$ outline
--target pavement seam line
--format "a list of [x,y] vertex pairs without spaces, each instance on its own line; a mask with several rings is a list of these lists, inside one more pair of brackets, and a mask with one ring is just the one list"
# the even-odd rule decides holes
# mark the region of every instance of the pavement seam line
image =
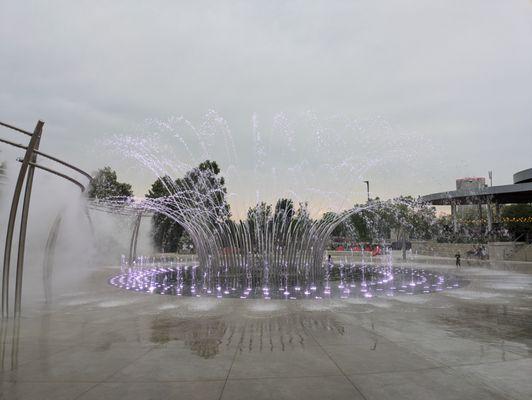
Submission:
[[322,350],[341,373],[344,377],[350,384],[360,395],[364,400],[368,400],[366,397],[358,387],[351,381],[347,375],[340,367],[336,362],[331,356],[316,339],[309,330],[305,327],[303,327],[303,328],[310,337],[317,343],[319,348]]
[[220,393],[218,400],[221,400],[223,396],[224,391],[230,374],[235,361],[238,354],[239,348],[239,346],[236,346],[235,352],[233,356],[231,364],[229,368],[225,379],[222,387]]
[[124,366],[119,368],[112,373],[104,379],[101,381],[94,384],[74,398],[74,400],[77,400],[96,387],[102,384],[107,383],[108,380],[121,371],[126,368],[133,363],[134,363],[143,357],[154,349],[154,347],[152,347],[142,354]]

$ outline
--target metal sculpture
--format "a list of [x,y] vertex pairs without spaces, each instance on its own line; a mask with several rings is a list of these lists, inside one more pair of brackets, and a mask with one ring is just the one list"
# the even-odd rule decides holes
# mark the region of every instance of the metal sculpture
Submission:
[[85,176],[89,181],[93,178],[86,172],[79,168],[58,158],[39,151],[39,147],[43,130],[44,122],[39,120],[36,125],[34,131],[30,132],[6,123],[0,122],[0,126],[10,129],[29,136],[30,140],[27,146],[0,138],[0,142],[25,150],[24,158],[20,159],[21,165],[15,187],[11,204],[7,228],[3,262],[2,283],[2,317],[9,317],[9,295],[10,273],[11,255],[16,218],[23,186],[25,181],[24,196],[21,215],[17,257],[17,265],[15,281],[14,312],[15,316],[20,314],[21,308],[22,289],[26,232],[29,214],[29,210],[35,167],[58,176],[75,184],[84,192],[85,186],[70,176],[41,165],[37,163],[37,156],[41,156],[52,161],[56,162]]

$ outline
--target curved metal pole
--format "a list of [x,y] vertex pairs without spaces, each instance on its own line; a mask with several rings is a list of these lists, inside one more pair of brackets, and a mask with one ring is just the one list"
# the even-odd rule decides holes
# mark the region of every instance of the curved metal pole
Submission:
[[10,267],[11,251],[15,221],[23,183],[26,176],[35,146],[41,135],[44,122],[38,121],[26,151],[19,173],[15,187],[8,221],[5,245],[4,256],[2,282],[2,316],[8,317],[9,287],[9,271]]
[[23,149],[27,149],[27,146],[7,140],[0,138],[0,142],[8,144],[15,147]]
[[33,134],[24,130],[8,124],[1,122],[0,121],[0,125],[11,129],[16,131],[20,132],[29,136],[32,136]]
[[0,370],[4,370],[5,361],[6,353],[6,349],[8,345],[7,334],[8,329],[8,325],[7,321],[3,321],[0,325],[0,343],[1,341],[0,350]]
[[88,173],[81,169],[73,165],[55,157],[43,152],[39,150],[36,150],[35,153],[53,161],[54,161],[67,167],[78,172],[83,175],[89,179],[89,181],[92,181],[93,177]]
[[127,262],[129,266],[130,265],[131,266],[133,262],[132,258],[133,250],[133,245],[135,236],[136,228],[136,219],[133,226],[130,242],[129,251]]
[[11,352],[11,370],[13,370],[17,369],[18,365],[18,352],[19,348],[20,330],[20,318],[14,318],[13,324],[12,342],[11,347],[12,345]]
[[53,262],[55,250],[59,229],[62,221],[62,217],[63,211],[60,211],[57,215],[50,229],[48,237],[45,248],[45,253],[43,267],[43,282],[45,297],[45,301],[47,304],[50,303],[51,297],[51,292],[53,268]]
[[19,240],[18,244],[17,263],[15,287],[15,291],[14,312],[15,316],[20,315],[21,304],[22,280],[23,274],[24,260],[25,244],[29,211],[29,207],[31,198],[31,194],[35,169],[35,163],[37,155],[34,152],[39,148],[41,135],[37,135],[37,138],[29,166],[27,176],[20,223]]
[[[34,149],[34,153],[56,162],[65,166],[73,170],[78,172],[86,177],[91,181],[93,179],[91,175],[83,170],[62,160],[41,151]],[[15,147],[23,149],[27,149],[28,147],[21,144],[17,143],[4,139],[0,138],[0,142],[8,144]]]
[[133,246],[133,257],[136,258],[137,254],[137,248],[138,238],[140,227],[142,216],[142,214],[139,214],[137,222],[136,232],[135,234],[135,238]]
[[138,234],[139,229],[142,216],[142,213],[139,213],[136,218],[134,224],[130,243],[129,254],[128,262],[130,266],[136,257],[136,253]]
[[94,240],[95,234],[94,227],[92,219],[89,212],[89,208],[86,202],[84,202],[84,212],[87,218],[91,234],[91,236]]
[[64,174],[58,172],[49,168],[43,166],[34,162],[29,162],[30,166],[35,167],[61,177],[65,179],[70,181],[78,186],[81,190],[83,193],[85,190],[85,186],[78,181]]

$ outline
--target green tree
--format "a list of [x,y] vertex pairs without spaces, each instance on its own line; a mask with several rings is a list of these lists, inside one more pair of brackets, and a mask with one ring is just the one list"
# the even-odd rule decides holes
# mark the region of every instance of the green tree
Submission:
[[308,202],[299,202],[298,205],[298,210],[296,211],[294,219],[300,221],[311,221],[310,212],[308,208]]
[[247,219],[250,224],[255,228],[263,229],[265,225],[272,217],[272,206],[264,202],[261,202],[252,207],[249,208],[247,214]]
[[294,215],[294,205],[292,199],[282,198],[277,201],[275,206],[274,219],[279,223],[289,223],[292,219]]
[[515,240],[528,240],[532,235],[532,222],[530,222],[532,218],[532,204],[513,204],[504,206],[501,214],[504,225]]
[[[230,217],[230,207],[226,199],[227,191],[224,178],[219,175],[221,171],[218,165],[215,161],[206,160],[186,173],[183,178],[179,178],[174,181],[168,176],[157,179],[152,185],[145,197],[152,198],[159,198],[169,196],[176,196],[177,203],[184,206],[190,205],[206,211],[206,216],[211,219],[213,225],[227,221]],[[184,242],[190,248],[190,239],[180,224],[171,218],[159,213],[154,215],[152,222],[152,239],[155,246],[162,251],[169,252],[180,251]],[[167,207],[172,207],[172,203],[168,203]],[[179,205],[175,204],[176,210]]]
[[368,205],[354,205],[360,210],[353,214],[333,231],[333,236],[349,237],[361,242],[374,242],[389,237],[393,229],[395,234],[392,240],[402,242],[403,252],[406,256],[406,239],[423,239],[431,237],[436,231],[437,223],[434,207],[421,203],[409,196],[387,201],[374,200]]
[[132,187],[129,183],[118,182],[116,172],[107,166],[95,172],[92,180],[89,186],[88,197],[94,199],[103,199],[113,197],[129,197],[133,195]]
[[192,240],[189,234],[185,231],[184,231],[179,240],[178,245],[178,252],[187,253],[193,253],[194,251],[194,245]]
[[361,210],[361,211],[353,214],[344,224],[346,233],[349,234],[354,235],[356,240],[362,242],[373,242],[378,233],[372,228],[375,226],[375,222],[378,216],[373,213],[369,212],[365,210]]
[[[161,213],[156,213],[152,219],[152,224],[151,235],[154,246],[161,252],[174,252],[178,251],[178,244],[183,234],[184,230],[182,226],[174,220]],[[172,180],[169,176],[165,176],[158,179],[154,182],[146,195],[147,198],[156,198],[165,197],[171,195],[173,184]]]
[[368,208],[364,205],[355,204],[352,208],[359,209],[348,218],[336,227],[332,235],[344,237],[360,242],[374,242],[389,236],[390,230],[388,225],[384,219],[385,215],[385,208],[382,202],[373,200],[372,206]]
[[406,239],[426,239],[431,237],[435,232],[437,222],[435,208],[427,204],[419,202],[409,196],[404,197],[402,196],[390,202],[385,202],[383,210],[384,220],[396,233],[396,239],[402,242],[403,259],[406,259]]
[[227,190],[225,186],[225,179],[219,175],[221,171],[216,161],[205,160],[197,167],[187,172],[183,178],[176,180],[175,185],[177,191],[184,201],[188,201],[191,204],[201,204],[203,209],[207,211],[213,223],[220,223],[228,220],[231,216],[230,207],[226,199]]
[[272,214],[272,206],[264,202],[260,202],[254,206],[249,208],[247,212],[247,224],[249,229],[250,239],[255,246],[260,236],[260,232],[264,232],[267,228],[267,224],[271,224]]

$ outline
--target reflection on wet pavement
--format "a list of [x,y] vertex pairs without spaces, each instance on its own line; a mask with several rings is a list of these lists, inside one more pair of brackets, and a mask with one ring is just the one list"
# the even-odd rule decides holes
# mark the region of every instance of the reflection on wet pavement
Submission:
[[[0,350],[0,364],[1,370],[10,369],[12,370],[16,368],[18,363],[18,350],[19,346],[18,344],[20,328],[20,318],[15,318],[11,324],[6,321],[2,320],[0,331],[0,341],[1,345]],[[12,328],[8,326],[12,325]]]
[[446,329],[451,335],[466,338],[473,338],[492,341],[503,340],[522,342],[528,346],[530,355],[532,352],[532,308],[518,305],[494,304],[481,304],[472,302],[458,305],[449,309],[445,314],[437,315],[436,319],[441,323],[446,324]]
[[313,342],[312,333],[327,334],[333,336],[340,336],[344,334],[344,328],[329,311],[319,313],[293,313],[282,316],[263,318],[250,318],[232,321],[219,318],[193,318],[181,319],[173,317],[158,317],[153,320],[152,327],[151,342],[160,344],[175,341],[183,341],[188,348],[195,354],[204,358],[210,358],[219,353],[221,347],[229,348],[234,346],[241,352],[272,352],[283,351],[297,347],[304,348],[306,343]]
[[465,271],[463,278],[471,282],[468,287],[420,296],[401,295],[381,298],[295,301],[222,299],[141,295],[102,285],[109,275],[103,271],[84,293],[73,293],[46,307],[38,305],[19,320],[2,320],[0,328],[0,398],[26,399],[175,398],[227,399],[240,398],[361,398],[371,399],[404,398],[531,399],[530,378],[532,338],[531,276],[477,269]]

